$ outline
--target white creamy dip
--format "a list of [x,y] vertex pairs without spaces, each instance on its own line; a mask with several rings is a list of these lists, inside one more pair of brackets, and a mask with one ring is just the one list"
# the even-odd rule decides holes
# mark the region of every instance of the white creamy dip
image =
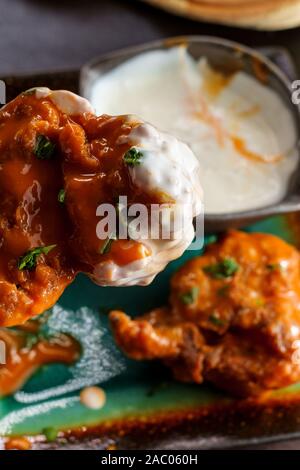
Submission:
[[[280,200],[285,193],[291,175],[298,163],[298,155],[295,149],[296,133],[292,116],[280,97],[272,90],[253,77],[241,71],[228,78],[212,70],[205,58],[195,61],[187,52],[185,46],[178,46],[166,50],[145,52],[113,69],[95,80],[87,96],[96,110],[97,114],[136,114],[145,120],[189,144],[201,164],[201,182],[204,193],[205,211],[209,213],[220,213],[233,212],[262,207]],[[173,187],[175,192],[178,178],[174,176]],[[150,155],[147,159],[149,165],[154,166]],[[157,165],[156,178],[161,169]],[[170,170],[170,181],[174,175]]]

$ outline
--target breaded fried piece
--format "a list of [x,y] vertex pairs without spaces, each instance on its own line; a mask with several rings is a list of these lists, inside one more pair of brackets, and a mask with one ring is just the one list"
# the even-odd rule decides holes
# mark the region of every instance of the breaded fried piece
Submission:
[[279,388],[300,380],[300,366],[295,359],[295,340],[300,340],[300,257],[296,249],[273,235],[256,233],[252,234],[231,230],[218,242],[209,246],[204,255],[188,261],[172,278],[169,306],[152,312],[132,320],[122,312],[113,312],[109,315],[117,343],[128,356],[137,359],[162,359],[178,380],[200,383],[206,380],[212,382],[221,388],[239,396],[255,395],[265,390]]

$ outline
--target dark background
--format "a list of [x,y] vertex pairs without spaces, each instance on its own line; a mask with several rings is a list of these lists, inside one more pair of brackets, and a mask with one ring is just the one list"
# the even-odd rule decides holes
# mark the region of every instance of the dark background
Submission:
[[289,49],[300,70],[300,29],[277,32],[256,32],[211,25],[176,17],[135,0],[0,0],[0,76],[36,72],[45,70],[78,68],[88,60],[105,52],[155,39],[184,34],[204,34],[221,36],[239,41],[252,46],[271,45],[281,45]]
[[[63,0],[59,1],[41,0],[0,0],[0,77],[44,71],[79,69],[84,63],[94,57],[106,52],[156,39],[179,35],[193,34],[216,35],[242,42],[253,47],[275,45],[283,46],[289,50],[300,73],[300,28],[287,31],[273,32],[257,32],[201,23],[173,16],[155,9],[136,0]],[[259,446],[266,449],[300,449],[300,440],[291,440],[287,442]]]

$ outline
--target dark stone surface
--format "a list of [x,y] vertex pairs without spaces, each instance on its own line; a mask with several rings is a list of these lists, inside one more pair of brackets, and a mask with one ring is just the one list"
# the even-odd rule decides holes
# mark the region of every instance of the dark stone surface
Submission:
[[0,0],[0,75],[8,75],[26,72],[30,73],[47,69],[68,69],[77,68],[94,56],[119,48],[169,36],[188,34],[205,34],[222,36],[240,41],[252,46],[273,45],[282,45],[289,49],[300,68],[300,28],[282,32],[256,32],[206,24],[173,16],[135,0]]

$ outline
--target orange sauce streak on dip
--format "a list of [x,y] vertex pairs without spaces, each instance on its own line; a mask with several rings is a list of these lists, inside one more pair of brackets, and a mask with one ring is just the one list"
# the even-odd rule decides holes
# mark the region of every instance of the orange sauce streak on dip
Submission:
[[70,336],[63,334],[47,339],[38,339],[36,343],[31,346],[26,346],[26,333],[30,332],[35,333],[38,327],[31,321],[25,328],[16,330],[0,329],[0,340],[4,342],[5,348],[6,364],[0,365],[0,396],[6,396],[16,392],[37,369],[43,365],[51,363],[58,363],[71,364],[79,358],[80,352],[80,346],[78,342]]
[[[241,137],[229,135],[223,128],[220,119],[212,114],[209,109],[208,104],[200,97],[201,110],[194,112],[195,118],[201,120],[211,127],[214,132],[217,141],[220,147],[224,146],[225,139],[228,138],[230,139],[236,151],[243,157],[255,162],[268,164],[271,163],[276,163],[281,160],[282,160],[283,156],[281,155],[276,155],[271,158],[267,160],[262,156],[253,152],[247,148],[245,143]],[[259,107],[252,107],[251,109],[241,113],[239,113],[241,118],[253,115],[259,111]]]
[[281,160],[283,157],[280,155],[275,156],[270,159],[266,160],[260,155],[255,153],[248,149],[247,148],[244,141],[240,138],[236,136],[231,136],[230,138],[237,152],[244,157],[250,160],[255,161],[261,163],[269,164],[270,163],[275,163]]
[[229,74],[221,73],[214,69],[206,69],[205,79],[202,85],[202,89],[208,94],[210,98],[216,98],[232,80],[235,74],[233,73]]
[[225,131],[222,127],[220,119],[212,114],[209,110],[208,105],[203,101],[205,100],[200,100],[202,101],[201,106],[202,107],[201,111],[198,111],[194,113],[195,118],[203,121],[204,122],[213,129],[217,141],[220,147],[224,146],[224,142],[226,135]]

